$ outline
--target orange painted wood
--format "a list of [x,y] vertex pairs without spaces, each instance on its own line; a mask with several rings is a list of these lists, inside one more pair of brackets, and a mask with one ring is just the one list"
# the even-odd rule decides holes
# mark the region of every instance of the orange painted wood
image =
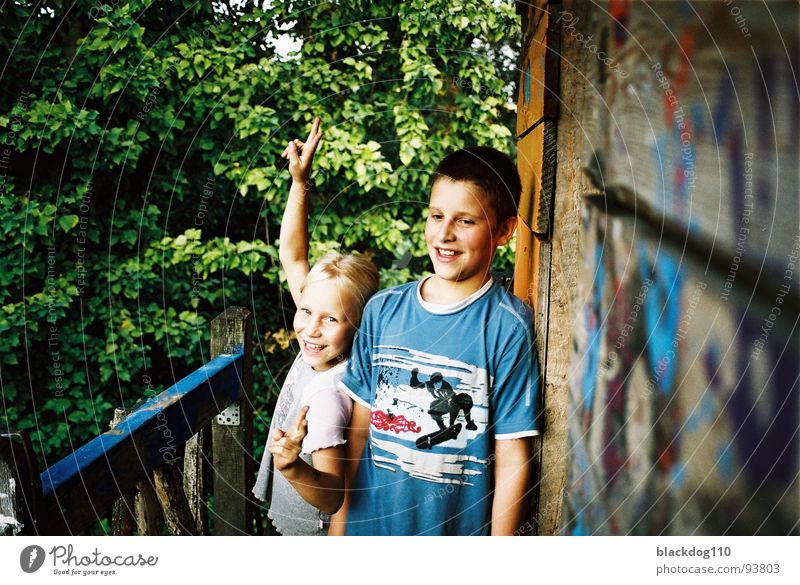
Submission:
[[522,191],[518,215],[532,230],[536,231],[536,218],[538,214],[541,191],[541,176],[543,156],[544,125],[540,125],[517,143],[517,164],[522,186]]
[[532,37],[526,54],[523,60],[518,92],[516,135],[520,136],[544,116],[545,90],[545,73],[547,38],[547,30],[549,19],[547,11],[543,10],[538,20],[538,25]]

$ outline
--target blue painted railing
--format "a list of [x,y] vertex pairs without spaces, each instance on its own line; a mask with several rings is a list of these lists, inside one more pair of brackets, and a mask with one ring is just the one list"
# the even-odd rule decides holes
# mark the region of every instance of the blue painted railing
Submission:
[[75,534],[87,529],[152,470],[172,462],[170,455],[230,404],[242,398],[244,351],[240,346],[237,353],[220,355],[160,394],[151,398],[117,424],[115,428],[95,438],[46,470],[41,474],[42,498],[40,505],[39,532],[45,534]]

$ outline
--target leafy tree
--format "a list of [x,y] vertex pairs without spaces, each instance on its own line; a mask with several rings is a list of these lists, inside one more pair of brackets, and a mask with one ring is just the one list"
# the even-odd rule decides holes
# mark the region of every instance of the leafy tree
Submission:
[[[313,257],[337,248],[369,253],[381,268],[384,287],[415,278],[429,268],[421,230],[431,170],[449,150],[471,144],[488,144],[512,153],[509,80],[517,75],[507,67],[520,32],[512,3],[469,0],[307,2],[283,0],[264,4],[128,1],[37,3],[19,0],[4,6],[0,29],[3,63],[0,88],[0,376],[6,428],[30,430],[48,465],[106,428],[115,406],[129,406],[174,382],[207,360],[209,321],[232,303],[251,307],[256,317],[256,374],[257,442],[263,441],[270,407],[291,357],[291,301],[281,285],[276,240],[289,177],[280,154],[289,138],[304,136],[315,113],[322,116],[326,136],[315,161],[317,190],[312,221]],[[280,52],[280,39],[296,41],[296,52]],[[502,252],[499,265],[508,267],[512,252]]]

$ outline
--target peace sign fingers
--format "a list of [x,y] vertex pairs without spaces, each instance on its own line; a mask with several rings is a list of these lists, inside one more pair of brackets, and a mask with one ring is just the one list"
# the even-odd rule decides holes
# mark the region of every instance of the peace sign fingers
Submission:
[[308,424],[306,418],[309,407],[305,406],[301,410],[295,422],[294,426],[287,431],[276,429],[273,433],[273,441],[269,449],[272,454],[275,466],[278,470],[283,471],[292,466],[298,459],[302,449],[302,444],[303,440],[307,434],[307,428]]
[[323,135],[320,129],[321,121],[317,115],[314,120],[307,139],[305,142],[295,139],[289,142],[281,157],[289,159],[289,169],[293,179],[296,181],[303,182],[307,181],[310,173],[314,155]]
[[293,440],[301,444],[308,433],[308,422],[306,418],[309,408],[306,404],[301,410],[295,422],[294,427],[290,435]]

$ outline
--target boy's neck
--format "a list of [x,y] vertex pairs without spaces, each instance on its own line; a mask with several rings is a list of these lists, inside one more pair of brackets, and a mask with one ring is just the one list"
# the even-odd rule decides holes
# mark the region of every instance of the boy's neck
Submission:
[[467,281],[453,281],[441,279],[435,274],[424,280],[420,289],[420,293],[422,297],[426,302],[439,305],[448,305],[456,303],[465,299],[483,287],[491,279],[491,275],[487,273],[483,280],[471,279]]

